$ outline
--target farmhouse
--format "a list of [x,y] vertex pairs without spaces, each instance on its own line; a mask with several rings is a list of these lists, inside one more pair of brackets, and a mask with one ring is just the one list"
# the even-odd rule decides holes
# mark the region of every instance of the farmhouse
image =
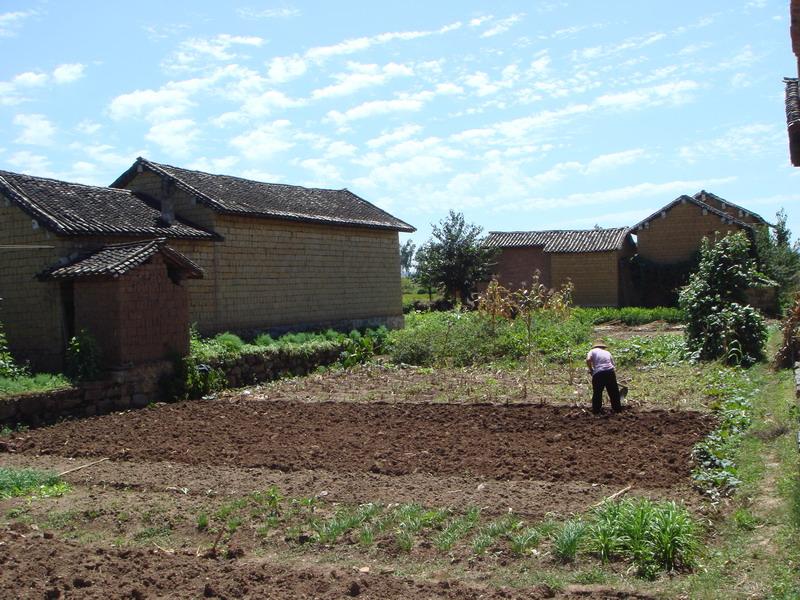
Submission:
[[[698,251],[702,238],[743,230],[752,238],[757,227],[768,225],[761,216],[702,189],[692,196],[682,195],[630,228],[559,231],[489,232],[485,244],[500,249],[494,273],[501,284],[512,289],[529,282],[533,273],[539,270],[541,282],[549,287],[557,287],[568,279],[574,283],[574,303],[587,306],[645,304],[665,304],[674,301],[673,285],[663,289],[644,279],[636,270],[649,263],[656,270],[678,269],[693,259]],[[773,302],[768,297],[757,299],[752,300],[765,308]]]
[[625,261],[635,254],[635,244],[628,228],[609,229],[512,232],[490,232],[485,241],[486,245],[500,249],[494,273],[501,284],[510,289],[515,289],[530,283],[534,273],[538,271],[540,275],[540,282],[548,287],[558,287],[570,279],[574,285],[573,299],[576,304],[588,306],[617,306],[629,303],[630,286]]
[[[189,323],[196,323],[201,332],[269,330],[402,324],[398,232],[415,229],[346,190],[327,190],[264,183],[176,168],[140,158],[108,189],[0,171],[0,298],[0,314],[12,351],[38,368],[59,369],[67,339],[84,326],[104,343],[106,355],[117,362],[136,362],[181,346]],[[166,332],[169,319],[179,320],[183,338],[158,342],[158,352],[140,349],[126,356],[113,349],[128,345],[123,325],[147,323]],[[112,310],[120,324],[109,337],[99,331],[104,321],[91,306]]]

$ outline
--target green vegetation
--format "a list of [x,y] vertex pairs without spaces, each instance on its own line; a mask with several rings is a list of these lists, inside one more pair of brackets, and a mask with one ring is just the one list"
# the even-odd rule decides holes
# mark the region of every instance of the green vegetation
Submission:
[[613,307],[591,308],[583,308],[579,307],[573,309],[575,316],[583,321],[588,321],[595,325],[612,322],[619,322],[629,326],[643,325],[657,321],[663,321],[671,324],[684,323],[686,319],[685,313],[680,308],[666,307],[655,307],[651,308],[635,307],[627,307],[617,308]]
[[50,497],[63,495],[69,490],[69,486],[55,474],[33,469],[19,469],[0,467],[0,499],[29,495],[35,495],[39,497]]
[[423,288],[443,289],[446,297],[452,300],[459,300],[464,304],[470,303],[477,284],[489,279],[496,250],[485,246],[481,237],[482,228],[466,222],[463,215],[450,210],[448,217],[432,227],[432,238],[421,247],[416,253],[417,271],[416,279]]
[[31,374],[27,368],[16,363],[8,348],[7,340],[0,322],[0,397],[17,395],[27,393],[40,392],[69,387],[71,383],[65,376],[45,373],[37,374]]
[[102,370],[102,361],[100,348],[95,338],[87,330],[82,330],[70,339],[67,346],[65,360],[65,374],[73,381],[93,381],[100,377]]
[[731,234],[712,244],[705,237],[701,244],[701,256],[698,270],[691,275],[689,283],[680,293],[680,306],[687,314],[686,339],[689,349],[701,360],[722,359],[731,364],[750,365],[763,358],[767,333],[763,318],[757,310],[746,304],[745,290],[759,284],[761,280],[757,274],[755,262],[750,256],[750,242],[743,232]]
[[776,220],[773,227],[762,226],[757,229],[755,239],[755,250],[759,271],[778,285],[778,300],[779,308],[786,308],[792,301],[793,296],[800,284],[800,242],[791,243],[791,233],[786,224],[787,216],[784,210],[780,210],[776,215]]

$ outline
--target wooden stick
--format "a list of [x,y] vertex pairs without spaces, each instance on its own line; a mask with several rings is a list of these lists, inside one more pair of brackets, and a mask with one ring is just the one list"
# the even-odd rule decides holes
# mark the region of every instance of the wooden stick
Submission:
[[605,502],[616,498],[630,490],[634,486],[630,483],[629,485],[604,499],[592,506],[596,507],[599,506]]
[[106,457],[90,463],[70,469],[58,474],[58,477],[62,477],[66,475],[98,464],[102,462],[110,460],[110,458]]

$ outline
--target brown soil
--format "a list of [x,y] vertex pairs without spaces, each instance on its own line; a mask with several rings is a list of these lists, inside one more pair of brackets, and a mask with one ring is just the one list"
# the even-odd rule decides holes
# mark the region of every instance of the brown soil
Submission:
[[177,463],[266,468],[286,472],[321,469],[338,473],[370,473],[399,476],[421,473],[442,476],[476,476],[499,480],[533,479],[554,482],[576,481],[607,484],[642,484],[649,488],[672,487],[689,477],[689,450],[712,426],[707,416],[687,411],[631,411],[608,417],[595,417],[576,408],[522,405],[410,405],[235,401],[204,401],[183,403],[65,423],[33,431],[9,441],[8,450],[28,454],[52,454],[68,457],[108,456],[118,460],[153,461],[166,460]]
[[575,589],[558,595],[544,585],[522,590],[487,588],[455,581],[421,582],[384,573],[360,573],[341,569],[295,568],[278,565],[260,559],[242,560],[204,559],[195,556],[158,550],[97,548],[90,552],[83,546],[55,539],[50,535],[17,526],[0,532],[0,593],[7,598],[264,598],[298,598],[335,599],[353,597],[378,599],[431,598],[453,599],[538,598],[645,598],[605,589]]

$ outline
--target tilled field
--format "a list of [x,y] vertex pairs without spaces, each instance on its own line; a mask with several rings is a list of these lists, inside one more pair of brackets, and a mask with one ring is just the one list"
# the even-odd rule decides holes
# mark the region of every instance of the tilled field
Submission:
[[652,488],[672,486],[689,477],[689,450],[711,427],[709,417],[689,411],[632,411],[606,417],[596,417],[579,410],[555,406],[433,405],[398,406],[378,403],[374,404],[220,401],[183,402],[183,403],[65,423],[33,431],[10,442],[8,450],[30,454],[55,454],[68,457],[100,456],[139,461],[171,460],[179,463],[263,467],[288,472],[314,468],[344,473],[365,471],[390,475],[421,473],[440,475],[470,475],[503,480],[580,481],[591,483],[643,483]]
[[[420,539],[405,555],[381,543],[365,551],[351,533],[334,547],[302,541],[310,518],[330,518],[341,507],[376,502],[388,507],[407,502],[459,512],[476,505],[489,520],[513,513],[530,522],[579,514],[624,487],[641,496],[698,501],[689,483],[691,447],[713,427],[708,415],[689,411],[631,410],[600,418],[570,406],[420,403],[404,404],[309,401],[305,398],[273,400],[242,394],[217,400],[187,402],[69,422],[0,439],[0,466],[31,467],[59,472],[106,456],[109,460],[65,476],[74,489],[60,498],[0,501],[0,563],[0,597],[259,598],[579,598],[643,597],[601,587],[569,588],[558,594],[535,579],[524,579],[525,563],[502,549],[475,559],[467,539],[444,556]],[[282,493],[281,526],[259,533],[251,493],[273,487]],[[213,521],[215,513],[244,499],[250,503],[237,505],[245,523],[223,540],[226,555],[206,556],[224,526]],[[319,506],[303,518],[291,498],[314,498]],[[212,514],[212,525],[201,531],[196,522],[199,514]],[[521,578],[514,589],[498,587],[498,582]]]

